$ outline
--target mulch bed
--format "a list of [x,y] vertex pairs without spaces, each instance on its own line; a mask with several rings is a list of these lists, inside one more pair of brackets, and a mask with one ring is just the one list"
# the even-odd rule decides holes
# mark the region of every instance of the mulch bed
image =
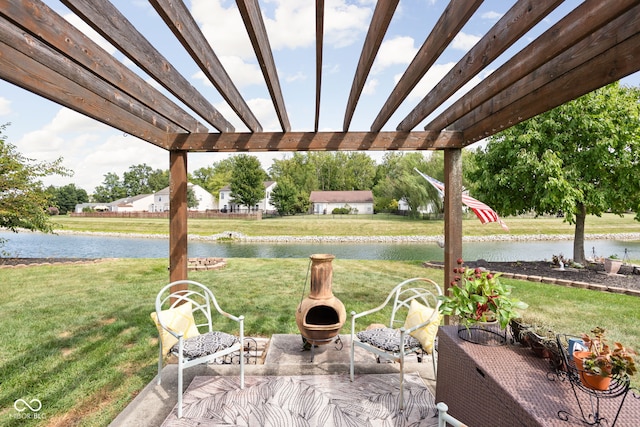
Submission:
[[[607,288],[619,288],[630,289],[640,291],[640,269],[635,269],[629,265],[623,265],[618,275],[609,275],[604,272],[604,268],[602,264],[590,264],[585,268],[577,269],[566,267],[564,271],[561,270],[548,261],[527,261],[505,262],[490,262],[483,260],[465,261],[464,265],[470,268],[481,267],[491,271],[509,274],[517,274],[524,275],[528,277],[536,277],[567,281],[578,283],[585,283],[603,286]],[[429,263],[432,265],[440,266],[444,263]]]

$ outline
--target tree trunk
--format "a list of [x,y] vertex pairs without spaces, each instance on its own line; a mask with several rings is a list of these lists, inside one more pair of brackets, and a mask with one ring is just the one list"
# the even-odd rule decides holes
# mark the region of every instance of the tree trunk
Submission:
[[585,260],[584,243],[585,229],[586,209],[583,204],[578,204],[577,209],[575,229],[573,252],[573,258],[574,262],[579,263],[585,265]]

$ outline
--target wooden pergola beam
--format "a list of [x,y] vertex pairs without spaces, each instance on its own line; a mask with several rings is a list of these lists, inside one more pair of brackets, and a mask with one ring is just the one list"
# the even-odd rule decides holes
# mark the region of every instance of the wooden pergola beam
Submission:
[[614,2],[591,1],[582,3],[566,16],[483,80],[482,84],[475,87],[455,102],[442,113],[425,126],[425,130],[430,129],[444,129],[457,120],[472,110],[507,88],[518,80],[533,72],[541,66],[627,11],[637,4],[637,0],[621,0]]
[[442,53],[468,20],[482,3],[482,0],[468,0],[464,1],[453,1],[449,3],[443,13],[398,83],[376,117],[371,127],[372,132],[379,132],[389,119]]
[[279,132],[204,134],[170,134],[167,139],[166,146],[173,150],[182,150],[192,152],[253,152],[276,151],[373,151],[396,150],[429,150],[462,147],[462,134],[458,132],[443,131],[443,132],[427,131],[429,132],[382,132],[378,133],[362,132],[291,132],[283,133]]
[[[78,64],[95,75],[96,80],[103,80],[114,87],[114,95],[123,93],[135,99],[143,105],[189,132],[207,132],[208,128],[202,124],[120,62],[46,5],[38,0],[0,0],[0,14],[13,24],[52,47],[68,60]],[[126,133],[135,134],[135,129],[129,129]],[[90,80],[86,88],[91,89],[93,84]]]
[[[107,101],[136,116],[165,132],[181,132],[185,131],[172,122],[150,110],[128,95],[119,91],[107,82],[96,78],[93,74],[73,61],[69,61],[50,47],[8,22],[0,16],[0,40],[8,46],[12,46],[28,57],[38,62],[50,70],[92,92],[100,98]],[[19,75],[15,79],[23,78]]]
[[512,126],[536,115],[550,110],[564,103],[577,98],[609,83],[620,79],[640,69],[640,32],[600,55],[545,85],[522,97],[517,101],[498,111],[493,111],[489,102],[487,111],[492,121],[484,120],[464,130],[465,146],[494,134],[507,127]]
[[519,0],[469,51],[437,84],[398,125],[397,130],[402,131],[410,131],[450,97],[459,89],[522,37],[527,32],[565,0],[540,0],[533,2],[529,0]]
[[257,119],[241,95],[195,21],[195,19],[181,0],[148,0],[170,29],[205,75],[251,132],[258,132],[263,129]]
[[166,140],[166,132],[133,114],[106,100],[101,96],[89,90],[67,77],[56,72],[27,55],[15,49],[4,42],[0,42],[0,78],[66,107],[83,114],[96,120],[158,146],[165,148]]
[[323,52],[324,18],[324,0],[316,0],[315,16],[316,20],[316,85],[315,108],[314,131],[318,133],[319,125],[320,106],[321,96],[322,70],[323,62]]
[[[188,219],[187,192],[187,152],[173,149],[170,153],[170,184],[169,189],[170,205],[169,214],[170,220],[169,239],[170,253],[169,260],[170,282],[186,279],[188,275],[188,231],[187,227]],[[183,290],[177,286],[171,290]]]
[[[532,93],[559,78],[599,56],[611,49],[615,49],[623,41],[638,34],[640,27],[640,5],[633,9],[636,13],[624,14],[547,63],[475,109],[451,125],[451,127],[461,129],[468,129],[484,121],[496,118],[492,116],[498,111],[509,108],[526,94]],[[515,123],[522,120],[512,117],[505,122],[496,124],[495,128],[501,130],[508,124]],[[538,114],[534,109],[533,114]],[[532,113],[524,113],[528,115]]]
[[119,10],[108,1],[100,2],[89,0],[60,0],[69,8],[143,70],[151,76],[167,90],[192,109],[220,132],[234,132],[234,128],[211,103],[182,76],[169,61],[121,14]]
[[348,100],[345,115],[343,122],[343,131],[347,132],[354,114],[356,106],[365,84],[366,80],[395,11],[399,0],[377,1],[374,12],[361,53],[353,81]]
[[258,2],[258,0],[235,0],[246,28],[263,75],[280,123],[281,129],[285,132],[289,132],[291,128],[285,105],[273,56],[268,37]]

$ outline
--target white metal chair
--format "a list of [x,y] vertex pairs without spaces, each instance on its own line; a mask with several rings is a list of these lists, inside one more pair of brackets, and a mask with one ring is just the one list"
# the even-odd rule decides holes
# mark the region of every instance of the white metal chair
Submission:
[[[375,308],[360,313],[352,312],[351,331],[350,374],[351,381],[354,381],[355,367],[355,351],[356,347],[364,349],[376,355],[378,359],[382,358],[400,363],[400,386],[399,407],[401,411],[404,407],[404,361],[406,356],[414,353],[418,354],[425,353],[432,355],[434,375],[436,374],[435,338],[440,321],[439,307],[441,303],[438,297],[443,294],[439,285],[431,279],[425,278],[413,278],[404,281],[394,287],[382,304]],[[356,332],[356,321],[368,315],[381,311],[386,308],[391,311],[389,326]]]
[[[222,310],[211,290],[202,284],[187,280],[181,280],[170,283],[161,289],[156,298],[155,311],[151,315],[158,329],[159,335],[158,385],[161,384],[161,373],[164,357],[168,354],[174,354],[178,359],[178,418],[182,418],[183,370],[192,366],[214,362],[225,357],[231,357],[238,353],[240,369],[240,386],[244,389],[244,316],[234,316]],[[222,332],[214,331],[213,326],[214,317],[216,313],[238,323],[239,337]],[[170,292],[175,286],[185,288],[186,284],[186,289]],[[213,306],[216,311],[212,311]]]
[[463,423],[459,420],[453,417],[447,413],[448,407],[444,402],[440,402],[436,405],[438,412],[438,427],[445,427],[449,425],[455,427],[467,427],[467,425]]

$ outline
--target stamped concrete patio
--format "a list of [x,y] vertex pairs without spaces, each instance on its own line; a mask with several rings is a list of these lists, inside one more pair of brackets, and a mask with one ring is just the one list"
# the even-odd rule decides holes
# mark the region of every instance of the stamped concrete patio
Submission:
[[[292,335],[276,334],[266,344],[265,350],[257,364],[245,364],[245,376],[286,376],[309,375],[349,375],[350,336],[340,335],[342,349],[339,343],[332,343],[317,347],[312,351],[303,349],[303,343],[300,335]],[[162,382],[159,386],[155,377],[110,425],[116,427],[153,427],[161,425],[177,403],[177,368],[174,363],[165,366],[162,372]],[[390,363],[377,363],[373,355],[360,349],[356,349],[356,375],[398,373],[398,365]],[[200,365],[185,370],[184,388],[187,388],[195,376],[237,376],[240,368],[236,365]],[[428,358],[419,363],[414,359],[406,362],[405,373],[418,373],[431,392],[435,396],[435,378],[431,362]]]

